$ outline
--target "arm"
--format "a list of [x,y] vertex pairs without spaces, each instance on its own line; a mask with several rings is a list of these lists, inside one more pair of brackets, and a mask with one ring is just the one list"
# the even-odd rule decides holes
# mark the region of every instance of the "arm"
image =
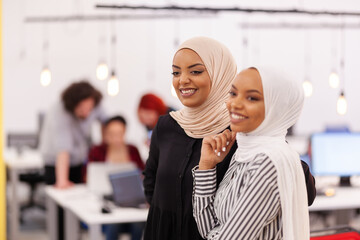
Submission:
[[303,169],[305,177],[306,184],[307,190],[308,202],[308,206],[311,206],[314,201],[316,196],[316,192],[315,179],[312,175],[307,164],[303,161],[301,161],[301,162]]
[[55,170],[56,168],[56,178],[55,187],[58,188],[64,189],[72,186],[73,184],[69,179],[70,158],[70,157],[68,152],[59,152],[57,156]]
[[157,124],[152,133],[149,155],[149,156],[146,163],[145,170],[143,171],[144,179],[143,184],[146,198],[149,204],[151,204],[154,191],[155,187],[156,178],[158,163],[159,154],[158,139],[157,135],[158,129],[158,124]]
[[[280,201],[277,183],[276,169],[270,160],[267,158],[260,162],[260,166],[251,177],[247,186],[244,186],[239,197],[231,196],[235,201],[227,219],[223,224],[219,224],[215,213],[213,204],[214,200],[214,190],[209,191],[215,183],[212,178],[201,176],[195,174],[194,195],[193,199],[194,209],[194,214],[198,227],[199,231],[204,238],[216,240],[227,239],[255,239],[270,219],[276,216],[280,208]],[[227,199],[230,207],[232,199]],[[208,188],[204,187],[209,184]],[[240,189],[237,190],[239,195]]]
[[194,181],[193,186],[194,190],[193,197],[193,215],[198,227],[199,232],[202,237],[205,238],[209,232],[217,226],[218,226],[218,221],[215,212],[213,204],[215,198],[216,188],[216,168],[208,170],[200,170],[197,166],[193,170],[193,175]]

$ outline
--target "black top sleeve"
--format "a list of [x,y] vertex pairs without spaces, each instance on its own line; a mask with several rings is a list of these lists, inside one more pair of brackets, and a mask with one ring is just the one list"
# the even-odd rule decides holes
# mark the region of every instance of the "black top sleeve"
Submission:
[[311,206],[315,199],[316,195],[315,179],[312,175],[307,164],[303,161],[301,159],[301,162],[303,169],[305,177],[306,184],[307,190],[308,202],[308,206]]
[[157,135],[158,129],[158,124],[157,124],[152,133],[150,146],[149,155],[149,156],[146,162],[146,166],[144,172],[143,170],[144,179],[143,183],[145,195],[148,203],[151,204],[155,186],[156,177],[158,165],[159,152]]

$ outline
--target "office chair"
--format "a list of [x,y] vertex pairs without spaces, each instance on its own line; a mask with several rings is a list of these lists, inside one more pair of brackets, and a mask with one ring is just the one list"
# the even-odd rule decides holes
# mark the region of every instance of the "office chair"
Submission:
[[[35,207],[39,209],[45,210],[45,206],[41,204],[35,202],[35,196],[37,185],[41,183],[45,182],[44,175],[44,171],[35,170],[26,173],[20,174],[19,177],[20,182],[26,183],[30,188],[30,195],[27,203],[21,206],[20,207],[20,220],[22,224],[24,221],[24,214],[25,210]],[[23,148],[27,147],[30,148],[38,148],[38,134],[26,133],[8,133],[7,136],[7,146],[11,148],[12,147],[16,149],[19,155],[22,154]]]

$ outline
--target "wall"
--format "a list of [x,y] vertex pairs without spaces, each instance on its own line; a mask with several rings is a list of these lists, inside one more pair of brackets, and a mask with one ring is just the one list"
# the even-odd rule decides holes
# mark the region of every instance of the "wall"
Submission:
[[[175,37],[181,42],[193,36],[203,35],[213,37],[227,45],[233,53],[241,70],[246,66],[261,64],[270,64],[278,66],[294,74],[299,82],[304,80],[305,74],[309,75],[314,87],[314,95],[306,100],[302,116],[295,129],[298,135],[308,135],[315,131],[322,131],[327,124],[347,124],[355,131],[360,131],[360,113],[356,105],[360,100],[360,95],[356,93],[360,88],[358,60],[360,53],[360,29],[345,29],[345,58],[346,96],[348,100],[348,112],[344,117],[336,114],[336,102],[339,91],[328,87],[328,76],[334,62],[333,49],[337,50],[337,57],[335,62],[339,63],[339,54],[341,47],[341,30],[321,29],[304,30],[300,29],[242,29],[239,23],[270,22],[358,22],[359,18],[342,18],[337,17],[223,13],[212,17],[187,19],[129,20],[118,21],[113,25],[108,21],[97,22],[39,23],[24,23],[25,16],[42,16],[80,14],[117,14],[121,12],[94,9],[95,1],[75,1],[65,0],[60,2],[53,0],[3,0],[4,89],[4,132],[37,131],[37,112],[45,111],[58,99],[61,91],[72,81],[86,77],[106,95],[106,83],[95,80],[95,69],[101,54],[111,61],[110,34],[112,27],[116,29],[118,41],[116,52],[117,63],[116,67],[121,87],[119,95],[115,97],[105,97],[104,106],[110,114],[119,113],[125,115],[129,123],[128,136],[129,141],[140,145],[145,137],[145,131],[137,120],[136,109],[140,97],[144,92],[152,91],[162,96],[168,104],[177,108],[181,107],[177,99],[170,95],[172,57],[176,46]],[[278,1],[270,3],[262,1],[242,1],[240,7],[285,8],[304,7],[308,9],[341,11],[360,11],[360,4],[356,1]],[[44,61],[42,44],[46,37],[50,41],[48,61],[53,77],[51,85],[45,88],[40,85],[39,78]],[[196,4],[234,6],[237,1],[197,1]],[[152,1],[152,5],[175,4],[180,1]],[[118,1],[117,3],[140,5],[146,1]],[[105,37],[106,46],[99,46],[99,37]],[[245,36],[248,40],[248,47],[244,48],[242,43]],[[185,5],[194,5],[189,1],[181,1]],[[131,15],[136,12],[128,11]]]

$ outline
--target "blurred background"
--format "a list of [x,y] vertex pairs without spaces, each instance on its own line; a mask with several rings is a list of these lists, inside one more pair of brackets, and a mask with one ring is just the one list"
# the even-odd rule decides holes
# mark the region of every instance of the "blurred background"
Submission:
[[[61,92],[74,81],[86,79],[104,95],[102,105],[108,115],[122,114],[127,120],[126,140],[139,148],[143,161],[147,159],[148,148],[144,142],[147,137],[147,133],[138,118],[138,105],[142,96],[150,92],[160,96],[166,104],[174,109],[180,109],[181,105],[172,89],[172,58],[178,46],[184,41],[195,36],[208,36],[225,44],[235,56],[239,71],[249,66],[268,65],[280,67],[293,75],[295,80],[303,85],[306,97],[302,116],[289,135],[289,141],[311,166],[308,152],[310,144],[309,140],[314,133],[327,132],[334,130],[355,134],[360,131],[360,113],[358,105],[360,101],[360,69],[359,65],[360,47],[360,3],[356,0],[337,1],[333,0],[279,0],[275,1],[247,0],[238,1],[188,0],[117,1],[71,0],[3,0],[2,16],[3,22],[3,100],[4,114],[3,127],[5,135],[6,157],[11,158],[20,152],[11,152],[12,147],[23,152],[27,147],[37,148],[24,139],[27,134],[37,137],[42,125],[44,115],[54,103],[59,101]],[[31,239],[31,232],[38,239],[47,239],[44,216],[41,212],[31,214],[37,219],[39,225],[26,228],[26,223],[19,224],[21,233],[17,239]],[[319,228],[333,226],[331,213],[315,216],[315,221],[326,221],[318,224]],[[95,143],[101,143],[101,126],[94,124],[91,134]],[[10,143],[10,134],[20,134],[25,143]],[[26,199],[31,190],[24,185],[17,194]],[[356,219],[357,211],[346,220]],[[360,164],[358,157],[351,164]],[[10,200],[12,195],[9,184],[8,193]],[[360,171],[360,166],[352,166]],[[9,223],[8,232],[13,227]]]

